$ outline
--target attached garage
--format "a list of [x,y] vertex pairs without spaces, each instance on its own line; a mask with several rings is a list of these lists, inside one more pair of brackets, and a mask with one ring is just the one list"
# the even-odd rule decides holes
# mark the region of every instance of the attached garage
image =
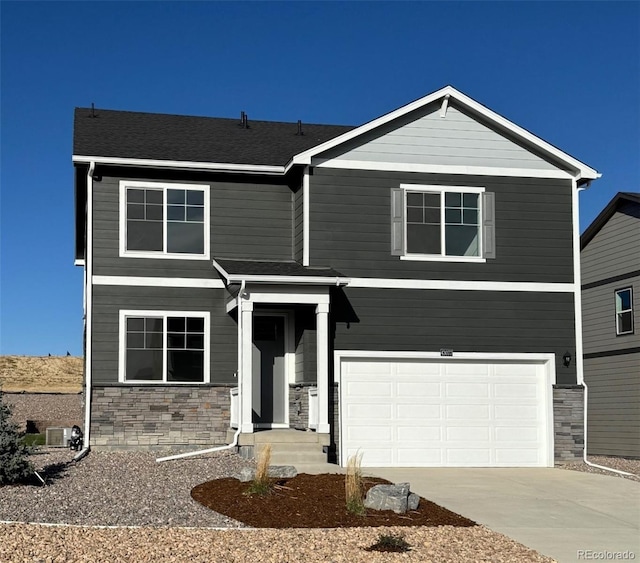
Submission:
[[555,362],[552,354],[456,354],[452,357],[442,357],[438,354],[402,352],[370,352],[336,351],[335,370],[340,392],[340,456],[343,466],[351,455],[362,453],[362,465],[366,467],[536,467],[553,466],[553,411],[552,386],[555,381]]

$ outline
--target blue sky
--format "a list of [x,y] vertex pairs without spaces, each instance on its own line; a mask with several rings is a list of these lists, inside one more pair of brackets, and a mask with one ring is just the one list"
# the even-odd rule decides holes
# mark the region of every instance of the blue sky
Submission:
[[72,131],[73,107],[94,104],[101,108],[228,117],[238,117],[242,109],[253,119],[349,124],[360,124],[449,84],[603,173],[603,177],[581,196],[581,230],[587,226],[617,191],[640,191],[640,3],[636,2],[403,2],[305,3],[123,2],[4,2],[0,2],[1,46],[0,353],[40,355],[82,352],[82,269],[73,266],[73,202]]

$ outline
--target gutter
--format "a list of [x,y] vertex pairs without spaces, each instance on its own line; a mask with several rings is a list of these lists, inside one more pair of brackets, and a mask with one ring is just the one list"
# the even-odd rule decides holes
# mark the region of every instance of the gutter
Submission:
[[245,291],[245,283],[243,282],[237,298],[238,302],[238,357],[238,370],[237,374],[238,380],[238,427],[230,444],[206,449],[189,452],[158,458],[156,460],[157,463],[174,460],[226,450],[234,448],[238,445],[238,441],[242,426],[242,389],[241,380],[243,371],[242,366],[242,352],[241,348],[242,336],[242,321],[241,300]]
[[74,461],[78,461],[85,457],[90,451],[91,398],[92,394],[92,278],[92,221],[93,211],[92,207],[93,175],[96,163],[91,160],[87,174],[87,200],[86,223],[85,256],[85,317],[85,395],[84,445],[83,449],[73,457]]

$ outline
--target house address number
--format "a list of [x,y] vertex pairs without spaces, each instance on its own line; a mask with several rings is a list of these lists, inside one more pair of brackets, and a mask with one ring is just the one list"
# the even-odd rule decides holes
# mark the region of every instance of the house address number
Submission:
[[441,349],[440,351],[440,355],[442,356],[451,357],[453,356],[453,350],[451,349]]

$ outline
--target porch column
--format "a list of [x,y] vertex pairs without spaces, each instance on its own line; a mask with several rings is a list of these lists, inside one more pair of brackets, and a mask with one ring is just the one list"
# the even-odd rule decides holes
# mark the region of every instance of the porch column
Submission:
[[240,309],[239,313],[241,325],[241,360],[240,379],[239,384],[241,388],[241,413],[240,428],[242,433],[253,433],[252,412],[252,394],[253,372],[252,329],[254,303],[240,297],[239,304]]
[[328,323],[329,303],[319,303],[316,308],[317,359],[317,377],[318,399],[318,421],[317,432],[327,434],[331,431],[328,420],[329,387],[328,374],[329,336]]

